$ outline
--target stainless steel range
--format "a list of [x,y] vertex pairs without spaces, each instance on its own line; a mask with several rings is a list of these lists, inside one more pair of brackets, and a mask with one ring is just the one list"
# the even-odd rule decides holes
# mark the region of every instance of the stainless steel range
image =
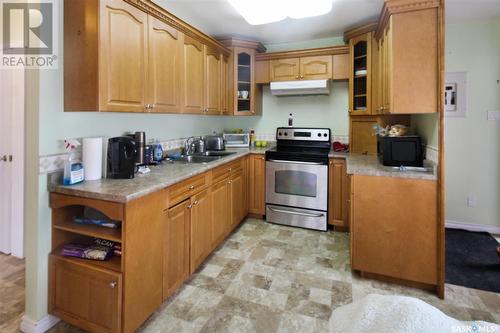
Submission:
[[330,150],[330,129],[304,128],[278,128],[276,133],[277,147],[266,152],[266,221],[274,223],[326,231],[327,227],[328,183],[328,154]]

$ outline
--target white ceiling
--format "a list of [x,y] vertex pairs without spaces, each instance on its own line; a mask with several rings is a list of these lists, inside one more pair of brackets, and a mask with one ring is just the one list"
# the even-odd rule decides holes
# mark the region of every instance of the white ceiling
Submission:
[[[312,18],[298,19],[288,19],[274,23],[256,26],[249,25],[233,8],[226,0],[152,0],[175,15],[209,35],[218,38],[230,36],[237,36],[259,41],[265,44],[306,41],[307,40],[342,36],[344,31],[349,28],[378,19],[384,0],[334,0],[333,9],[329,14]],[[485,19],[500,17],[500,0],[446,0],[446,23],[454,23],[468,20]]]

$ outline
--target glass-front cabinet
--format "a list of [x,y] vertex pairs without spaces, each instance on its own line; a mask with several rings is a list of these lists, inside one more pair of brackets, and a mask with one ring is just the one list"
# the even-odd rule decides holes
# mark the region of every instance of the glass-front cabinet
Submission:
[[349,107],[349,112],[353,115],[368,115],[372,114],[371,105],[371,47],[372,33],[370,32],[354,38],[350,40],[350,44],[351,66],[349,86],[350,90]]

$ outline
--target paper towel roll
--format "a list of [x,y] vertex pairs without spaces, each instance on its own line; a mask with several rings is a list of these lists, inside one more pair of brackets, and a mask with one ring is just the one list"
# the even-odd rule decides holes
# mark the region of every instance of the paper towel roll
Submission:
[[102,175],[102,150],[103,148],[102,137],[96,137],[92,138],[84,138],[82,150],[84,171],[85,175],[85,180],[94,180],[101,179]]

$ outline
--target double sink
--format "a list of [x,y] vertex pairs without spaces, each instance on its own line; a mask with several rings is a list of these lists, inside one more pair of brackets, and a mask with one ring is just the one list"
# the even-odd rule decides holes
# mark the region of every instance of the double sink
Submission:
[[231,155],[236,154],[236,152],[216,151],[207,151],[203,153],[198,153],[191,155],[182,155],[179,157],[174,159],[173,162],[182,163],[207,163],[218,160],[224,157]]

